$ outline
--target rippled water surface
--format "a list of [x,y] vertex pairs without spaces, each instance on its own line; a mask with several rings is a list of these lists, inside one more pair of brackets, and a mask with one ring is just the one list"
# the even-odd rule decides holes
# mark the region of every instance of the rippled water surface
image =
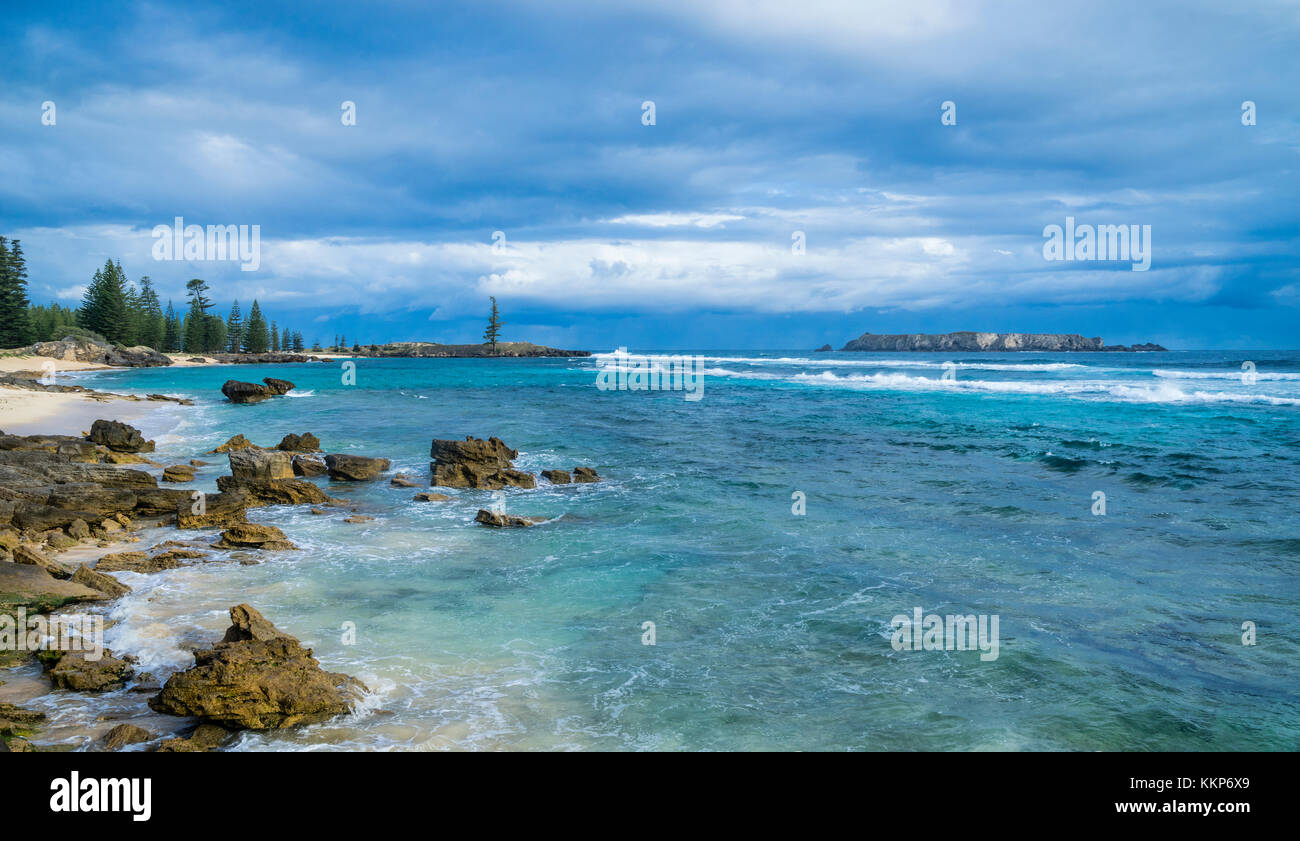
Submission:
[[[200,405],[144,421],[168,463],[196,457],[238,432],[269,446],[289,432],[314,432],[328,451],[388,456],[396,469],[427,479],[430,439],[496,435],[521,451],[521,469],[596,467],[606,482],[506,492],[507,511],[551,519],[534,529],[495,531],[472,524],[491,494],[459,490],[451,503],[413,503],[413,489],[324,483],[377,519],[357,526],[301,508],[256,509],[254,519],[280,526],[303,551],[266,554],[261,565],[207,564],[150,576],[122,574],[136,591],[116,606],[108,645],[136,653],[159,678],[191,662],[184,646],[219,638],[229,605],[247,601],[313,648],[326,668],[360,676],[375,692],[358,714],[323,726],[241,738],[236,749],[1295,749],[1300,746],[1296,629],[1300,603],[1300,352],[986,355],[737,353],[705,352],[705,394],[598,392],[592,360],[357,360],[357,385],[343,386],[338,364],[133,370],[88,376],[102,389],[191,395]],[[999,615],[1000,657],[982,662],[978,652],[894,651],[889,620],[920,606],[927,612]],[[245,407],[219,402],[222,381],[282,376],[298,384],[291,397]],[[41,701],[69,741],[103,706],[65,693]],[[144,695],[122,692],[109,701],[159,732],[181,722],[141,712]],[[224,466],[212,456],[196,486],[210,490]],[[1242,645],[1242,622],[1257,623],[1258,645]],[[645,621],[656,623],[656,646],[641,644]],[[806,495],[806,516],[791,513],[794,492]],[[1092,514],[1094,491],[1106,494],[1106,515]],[[343,623],[356,623],[356,644],[344,645]],[[1249,359],[1258,376],[1244,383],[1240,365]]]

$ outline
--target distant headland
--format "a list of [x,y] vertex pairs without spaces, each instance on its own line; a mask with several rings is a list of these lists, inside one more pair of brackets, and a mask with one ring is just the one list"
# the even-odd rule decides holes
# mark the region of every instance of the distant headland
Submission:
[[1149,343],[1130,345],[1105,345],[1101,337],[1088,338],[1078,334],[999,333],[963,331],[943,334],[877,334],[867,333],[845,344],[841,351],[939,352],[944,351],[977,352],[992,351],[1110,352],[1167,351],[1158,344]]

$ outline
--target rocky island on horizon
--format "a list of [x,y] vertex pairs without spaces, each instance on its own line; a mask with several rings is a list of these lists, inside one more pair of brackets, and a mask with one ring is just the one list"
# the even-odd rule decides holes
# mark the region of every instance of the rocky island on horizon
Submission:
[[1088,338],[1078,334],[1005,333],[963,331],[940,334],[873,334],[868,332],[845,344],[841,351],[896,351],[911,352],[944,351],[979,352],[992,351],[1109,352],[1167,351],[1165,347],[1152,343],[1126,345],[1105,345],[1101,337]]

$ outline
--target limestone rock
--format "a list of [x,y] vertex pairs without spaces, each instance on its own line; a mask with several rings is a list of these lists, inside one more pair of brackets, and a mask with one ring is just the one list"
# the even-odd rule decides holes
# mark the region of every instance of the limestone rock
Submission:
[[90,442],[108,447],[111,451],[131,453],[154,452],[155,442],[145,440],[139,430],[125,423],[101,419],[94,422],[86,439]]
[[140,727],[128,723],[124,723],[112,728],[101,739],[99,745],[103,751],[116,751],[133,744],[146,742],[153,738],[152,734]]
[[300,436],[295,434],[287,434],[275,448],[282,451],[301,452],[320,452],[321,448],[319,439],[311,433],[306,433]]
[[290,542],[281,530],[276,527],[262,524],[243,524],[232,526],[224,531],[218,541],[213,544],[213,548],[230,549],[296,550],[297,546]]
[[189,465],[182,465],[179,464],[166,467],[162,476],[163,481],[175,483],[184,483],[194,481],[195,476],[193,467]]
[[601,478],[594,469],[586,467],[575,467],[573,470],[573,480],[577,483],[589,483],[601,481]]
[[233,729],[275,729],[323,721],[348,712],[365,685],[346,675],[327,673],[297,639],[279,631],[253,608],[241,604],[231,609],[232,624],[224,639],[211,649],[195,652],[195,666],[170,677],[159,694],[148,703],[156,712],[182,716],[194,716],[206,723]]
[[293,478],[292,457],[286,452],[242,449],[231,451],[227,453],[233,478],[239,481],[261,481]]
[[477,513],[475,521],[480,524],[496,528],[513,527],[528,527],[544,521],[544,518],[518,516],[495,512],[481,508]]
[[131,588],[101,571],[93,570],[83,563],[71,577],[71,581],[90,587],[115,598],[131,593]]
[[560,470],[545,470],[540,473],[543,477],[553,484],[568,484],[573,481],[568,471]]
[[370,481],[376,479],[381,473],[389,468],[391,463],[389,459],[342,454],[330,454],[325,456],[325,462],[331,479],[347,481]]

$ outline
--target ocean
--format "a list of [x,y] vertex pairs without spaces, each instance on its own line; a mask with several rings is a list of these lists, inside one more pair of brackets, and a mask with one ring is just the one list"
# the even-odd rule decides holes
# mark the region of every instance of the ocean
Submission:
[[[229,606],[246,601],[312,648],[326,669],[360,677],[373,691],[354,714],[323,725],[240,737],[233,750],[1295,750],[1300,747],[1300,485],[1300,351],[1055,354],[943,354],[702,351],[706,388],[697,402],[678,392],[598,391],[594,359],[356,359],[356,385],[344,385],[340,363],[115,370],[76,378],[101,390],[191,396],[196,407],[167,407],[140,422],[166,464],[206,458],[195,487],[213,492],[225,457],[202,455],[238,432],[267,447],[289,432],[317,434],[326,451],[381,456],[427,483],[430,439],[497,436],[521,452],[515,466],[528,471],[593,466],[604,482],[503,492],[507,512],[547,518],[532,529],[488,530],[472,520],[495,500],[489,491],[449,490],[454,502],[413,503],[414,489],[317,481],[376,519],[359,525],[294,507],[252,509],[250,519],[279,526],[302,551],[265,553],[261,564],[208,563],[152,575],[120,574],[136,590],[112,607],[107,645],[134,654],[159,680],[191,663],[189,648],[221,638]],[[893,619],[923,612],[999,617],[998,658],[970,650],[896,650]],[[33,703],[53,717],[44,740],[78,744],[105,703],[56,692]],[[268,376],[294,381],[290,396],[253,405],[223,403],[221,383]],[[108,698],[110,708],[156,733],[179,731],[186,722],[143,710],[145,696],[125,690]]]

